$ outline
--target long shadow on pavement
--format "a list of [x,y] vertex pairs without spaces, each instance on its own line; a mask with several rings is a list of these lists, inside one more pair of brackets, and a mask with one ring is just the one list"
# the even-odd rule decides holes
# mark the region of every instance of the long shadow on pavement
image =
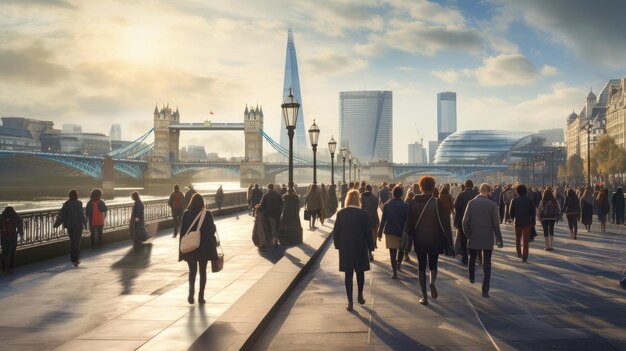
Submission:
[[111,265],[111,268],[119,272],[122,285],[122,290],[120,295],[131,295],[134,284],[134,280],[150,265],[150,261],[152,248],[152,243],[145,243],[136,248],[132,248],[119,260]]

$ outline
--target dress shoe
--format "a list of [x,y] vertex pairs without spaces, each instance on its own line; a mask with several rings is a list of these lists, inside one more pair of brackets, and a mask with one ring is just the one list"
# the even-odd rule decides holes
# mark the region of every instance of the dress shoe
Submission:
[[198,302],[200,305],[204,305],[206,302],[204,298],[204,294],[202,293],[201,292],[198,296]]
[[437,289],[436,288],[434,284],[430,284],[431,296],[433,299],[437,299],[438,295]]
[[397,263],[396,269],[399,273],[400,272],[402,271],[401,267],[401,263]]
[[354,311],[353,310],[353,303],[351,302],[350,301],[346,307],[346,310],[350,312]]
[[392,279],[398,279],[397,272],[393,272],[391,278]]
[[192,290],[189,291],[188,299],[188,303],[190,304],[194,304],[194,291]]
[[419,303],[425,306],[429,305],[428,304],[428,299],[426,298],[421,298],[419,301]]
[[357,300],[360,305],[361,303],[361,305],[365,304],[366,301],[365,300],[363,297],[364,296],[359,296]]
[[483,292],[482,295],[482,297],[487,298],[491,297],[490,296],[489,293],[485,292]]

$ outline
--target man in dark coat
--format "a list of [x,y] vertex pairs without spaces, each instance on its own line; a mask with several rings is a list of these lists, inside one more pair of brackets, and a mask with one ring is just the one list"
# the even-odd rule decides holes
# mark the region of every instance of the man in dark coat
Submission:
[[281,216],[283,203],[281,195],[278,192],[274,191],[274,184],[269,183],[268,186],[268,192],[263,195],[260,203],[259,210],[262,211],[267,219],[270,228],[271,236],[271,240],[274,246],[278,246],[278,227],[280,223]]
[[382,211],[382,209],[384,205],[390,198],[390,190],[387,183],[385,182],[384,182],[381,189],[380,190],[378,196],[379,194],[380,207]]
[[23,239],[23,222],[20,216],[16,212],[13,207],[10,206],[5,208],[0,217],[0,239],[2,251],[0,260],[1,262],[1,271],[9,274],[12,273],[13,264],[17,245],[17,236],[20,235]]
[[343,182],[341,185],[341,195],[340,200],[341,204],[341,208],[344,208],[346,195],[348,191],[348,186],[346,182]]
[[[379,223],[380,223],[378,215],[378,205],[379,201],[377,197],[372,194],[372,186],[368,184],[364,186],[364,191],[361,195],[361,208],[365,210],[368,215],[369,221],[369,225],[372,237],[374,244],[375,249],[376,247],[376,239]],[[373,261],[373,254],[371,254],[369,259]]]
[[509,215],[514,221],[516,240],[516,249],[518,257],[522,257],[522,262],[526,263],[528,258],[529,250],[529,244],[532,228],[535,224],[536,208],[531,197],[527,196],[528,191],[525,185],[522,184],[517,186],[516,191],[518,197],[514,198],[510,204]]
[[197,193],[194,188],[193,185],[190,184],[188,187],[188,191],[185,193],[184,198],[184,207],[187,208],[194,194]]
[[468,262],[467,238],[464,232],[462,224],[462,220],[468,203],[478,195],[478,192],[474,190],[473,180],[468,179],[464,182],[465,190],[460,193],[455,202],[455,210],[454,225],[457,229],[457,233],[458,239],[455,240],[460,240],[460,246],[462,258],[462,263],[467,266]]
[[542,197],[541,190],[540,192],[539,188],[535,188],[532,194],[533,205],[534,205],[537,209],[541,201]]
[[173,237],[177,236],[181,223],[183,213],[185,209],[185,203],[186,205],[185,197],[180,190],[178,184],[175,184],[168,200],[168,205],[171,209],[172,217],[173,217],[174,231]]
[[249,208],[253,211],[256,205],[260,203],[263,196],[263,193],[258,184],[255,184],[254,188],[252,189],[251,194],[249,200]]

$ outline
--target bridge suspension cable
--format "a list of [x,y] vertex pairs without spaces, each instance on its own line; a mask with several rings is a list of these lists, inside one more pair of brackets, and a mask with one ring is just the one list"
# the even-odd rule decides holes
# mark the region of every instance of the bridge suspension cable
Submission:
[[125,158],[132,157],[129,155],[135,155],[137,152],[136,148],[141,148],[141,150],[146,149],[141,145],[155,129],[152,127],[151,129],[134,141],[121,148],[112,151],[108,153],[109,156],[119,158]]

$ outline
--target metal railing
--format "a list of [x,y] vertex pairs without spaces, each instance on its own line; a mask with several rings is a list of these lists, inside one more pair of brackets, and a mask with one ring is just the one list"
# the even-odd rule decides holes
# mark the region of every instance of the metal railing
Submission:
[[[19,213],[24,223],[24,234],[20,241],[18,238],[18,247],[22,247],[60,240],[64,240],[68,237],[63,227],[54,228],[53,225],[60,208],[52,208],[50,209],[45,209],[25,211]],[[133,201],[108,205],[108,210],[107,217],[105,221],[104,232],[125,229],[129,227],[130,218],[132,210]],[[158,222],[171,219],[171,211],[167,203],[169,197],[165,197],[142,202],[144,203],[145,223]],[[247,204],[247,192],[229,192],[224,194],[223,208]],[[207,209],[217,209],[217,205],[215,201],[215,193],[211,194],[203,194]],[[85,228],[83,235],[89,234],[89,228]]]

